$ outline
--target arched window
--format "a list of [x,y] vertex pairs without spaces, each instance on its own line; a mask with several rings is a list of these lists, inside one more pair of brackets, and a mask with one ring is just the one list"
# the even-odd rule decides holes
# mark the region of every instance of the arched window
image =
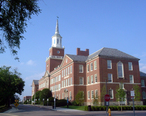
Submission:
[[118,62],[117,65],[118,72],[118,76],[119,78],[123,78],[124,76],[123,63],[122,62]]

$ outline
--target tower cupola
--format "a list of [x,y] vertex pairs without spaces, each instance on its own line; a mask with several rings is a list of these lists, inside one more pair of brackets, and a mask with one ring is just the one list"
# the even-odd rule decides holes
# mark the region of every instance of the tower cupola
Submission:
[[59,33],[58,18],[56,24],[55,34],[56,35],[52,36],[52,47],[62,48],[62,38],[60,34]]

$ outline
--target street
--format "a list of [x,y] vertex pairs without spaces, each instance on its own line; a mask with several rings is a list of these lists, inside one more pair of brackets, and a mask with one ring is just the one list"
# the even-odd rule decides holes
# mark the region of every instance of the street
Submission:
[[[0,113],[0,116],[50,116],[54,115],[59,116],[59,115],[72,116],[79,116],[83,115],[90,116],[106,116],[106,112],[104,111],[82,111],[72,110],[65,108],[67,109],[63,108],[61,108],[59,109],[58,107],[56,111],[51,109],[51,107],[43,106],[26,105],[24,105],[20,104],[17,108],[13,108],[10,110],[3,113]],[[111,114],[113,116],[134,116],[133,113],[133,111],[112,111]],[[135,111],[135,116],[146,116],[146,111]]]

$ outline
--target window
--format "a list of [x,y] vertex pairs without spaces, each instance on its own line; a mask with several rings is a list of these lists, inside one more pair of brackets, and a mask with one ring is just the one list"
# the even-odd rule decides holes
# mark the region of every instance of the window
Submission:
[[95,80],[95,84],[97,81],[97,74],[94,75]]
[[128,67],[131,72],[133,69],[132,62],[128,62]]
[[70,70],[69,72],[69,66],[68,69],[68,76],[69,74]]
[[89,63],[87,66],[87,72],[89,72]]
[[98,69],[97,68],[97,64],[95,60],[94,62],[94,70]]
[[146,92],[144,91],[143,90],[142,95],[143,99],[146,99]]
[[129,75],[129,77],[130,83],[134,83],[134,80],[133,75]]
[[79,65],[79,73],[83,73],[83,65]]
[[112,69],[112,61],[111,60],[107,60],[107,69]]
[[66,77],[68,73],[67,72],[67,67],[66,70]]
[[70,66],[70,73],[72,73],[72,66]]
[[65,79],[64,82],[64,88],[66,86],[65,83]]
[[87,95],[89,100],[90,98],[90,91],[89,90]]
[[98,98],[98,90],[95,90],[95,98]]
[[118,62],[117,66],[118,72],[118,76],[119,78],[123,78],[124,76],[123,67],[123,63],[122,62]]
[[145,83],[144,80],[141,80],[141,86],[144,87],[145,87]]
[[62,83],[62,87],[64,87],[63,84],[63,80]]
[[91,85],[93,82],[93,75],[91,75]]
[[79,84],[83,85],[84,83],[84,77],[79,77]]
[[90,64],[91,71],[93,71],[93,63]]
[[61,75],[59,75],[59,82],[61,79]]
[[111,88],[109,91],[110,99],[113,99],[113,90]]
[[69,95],[69,100],[71,100],[72,99],[71,92],[70,90]]
[[66,64],[68,61],[68,59],[66,59]]
[[108,73],[108,82],[113,82],[112,75],[113,74]]
[[91,93],[91,97],[93,100],[94,96],[94,91],[92,89]]
[[88,75],[87,80],[87,84],[90,84],[90,79]]
[[68,85],[70,85],[70,78],[68,78]]
[[66,86],[68,86],[67,79],[66,80]]
[[124,84],[122,83],[120,83],[120,88],[123,89],[124,89]]

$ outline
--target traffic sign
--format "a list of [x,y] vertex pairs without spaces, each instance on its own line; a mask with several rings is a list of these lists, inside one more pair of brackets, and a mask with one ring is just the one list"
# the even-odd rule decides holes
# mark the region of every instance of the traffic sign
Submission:
[[107,94],[104,96],[105,101],[109,101],[110,100],[110,96],[111,95]]
[[15,105],[16,108],[19,104],[17,102],[13,105]]

